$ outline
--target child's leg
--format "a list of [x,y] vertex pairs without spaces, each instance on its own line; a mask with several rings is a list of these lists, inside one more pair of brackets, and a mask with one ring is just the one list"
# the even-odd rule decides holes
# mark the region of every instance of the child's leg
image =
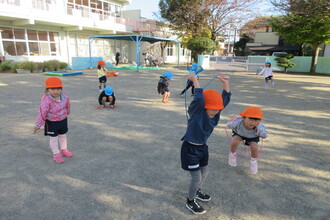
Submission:
[[272,76],[271,79],[271,83],[274,87],[274,80]]
[[106,83],[104,81],[103,86],[105,89],[106,87]]
[[237,161],[236,150],[239,144],[241,143],[242,139],[240,136],[236,135],[234,135],[232,139],[232,141],[230,145],[230,151],[229,155],[228,164],[231,166],[235,166],[233,167],[237,166]]
[[201,180],[198,186],[198,189],[201,189],[206,179],[206,176],[207,178],[209,172],[208,165],[206,166],[201,167]]
[[165,101],[168,102],[170,100],[168,100],[170,96],[170,92],[166,92],[165,95]]
[[112,107],[113,106],[112,101],[113,103],[113,96],[109,96],[108,101],[109,99],[109,106]]
[[252,174],[256,174],[258,171],[258,162],[257,162],[259,154],[258,149],[258,143],[256,142],[249,142],[249,144],[251,151],[250,167],[250,171]]
[[106,97],[102,97],[102,104],[105,108],[106,100],[107,98]]
[[99,83],[99,90],[103,89],[102,88],[102,83]]
[[232,141],[230,145],[230,153],[235,154],[236,152],[236,150],[238,146],[242,141],[242,138],[240,136],[236,135],[234,137],[233,135]]
[[265,89],[266,89],[270,88],[268,86],[268,80],[269,79],[265,78]]
[[67,138],[66,134],[60,134],[58,137],[60,145],[60,149],[63,150],[67,149]]
[[59,140],[58,136],[54,137],[50,137],[50,147],[52,151],[53,154],[55,155],[60,153],[58,146],[58,142]]
[[195,199],[196,195],[196,193],[201,182],[202,177],[201,170],[197,170],[199,171],[190,171],[191,179],[190,186],[189,184],[188,198],[190,201]]
[[249,142],[249,144],[251,152],[251,158],[253,158],[257,159],[259,156],[258,147],[258,143],[254,142]]

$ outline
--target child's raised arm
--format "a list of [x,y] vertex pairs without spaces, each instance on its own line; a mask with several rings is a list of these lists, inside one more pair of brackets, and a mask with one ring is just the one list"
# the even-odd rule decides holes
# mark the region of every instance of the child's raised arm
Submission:
[[228,76],[224,75],[219,75],[218,78],[222,83],[223,85],[223,90],[227,91],[228,93],[229,91],[229,80]]

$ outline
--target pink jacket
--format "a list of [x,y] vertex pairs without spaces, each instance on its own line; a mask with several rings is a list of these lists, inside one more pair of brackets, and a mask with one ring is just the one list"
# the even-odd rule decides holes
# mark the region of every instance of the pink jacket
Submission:
[[62,92],[60,101],[55,100],[48,94],[43,95],[40,105],[38,114],[36,120],[35,125],[36,127],[40,127],[44,125],[46,120],[53,121],[61,121],[65,119],[70,113],[70,100],[67,94],[63,93]]

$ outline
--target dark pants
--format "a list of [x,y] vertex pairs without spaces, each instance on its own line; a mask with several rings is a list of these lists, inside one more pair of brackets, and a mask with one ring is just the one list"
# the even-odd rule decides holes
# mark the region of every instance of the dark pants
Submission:
[[192,95],[194,95],[194,86],[192,81],[188,80],[187,83],[186,88],[179,94],[184,94],[191,86],[192,88]]

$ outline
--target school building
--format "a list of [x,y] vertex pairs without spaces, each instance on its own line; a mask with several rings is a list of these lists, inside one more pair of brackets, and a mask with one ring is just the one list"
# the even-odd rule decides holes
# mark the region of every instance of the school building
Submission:
[[[135,43],[131,41],[119,40],[109,40],[101,38],[97,38],[90,43],[89,36],[110,35],[119,35],[136,34],[159,37],[163,38],[167,35],[176,40],[176,36],[168,33],[164,35],[164,29],[156,25],[156,21],[148,19],[142,18],[140,10],[125,10],[125,6],[129,5],[133,0],[0,0],[0,57],[6,60],[19,61],[34,61],[41,62],[47,60],[55,59],[72,64],[72,58],[88,58],[91,52],[91,57],[101,57],[108,62],[115,62],[115,56],[116,52],[121,52],[120,63],[132,63],[136,60]],[[180,53],[180,62],[184,63],[191,58],[188,50],[180,47],[175,42],[167,42],[165,45],[158,42],[152,44],[145,42],[141,43],[141,63],[143,63],[143,54],[149,53],[153,54],[155,58],[161,60],[165,63],[176,63]]]

